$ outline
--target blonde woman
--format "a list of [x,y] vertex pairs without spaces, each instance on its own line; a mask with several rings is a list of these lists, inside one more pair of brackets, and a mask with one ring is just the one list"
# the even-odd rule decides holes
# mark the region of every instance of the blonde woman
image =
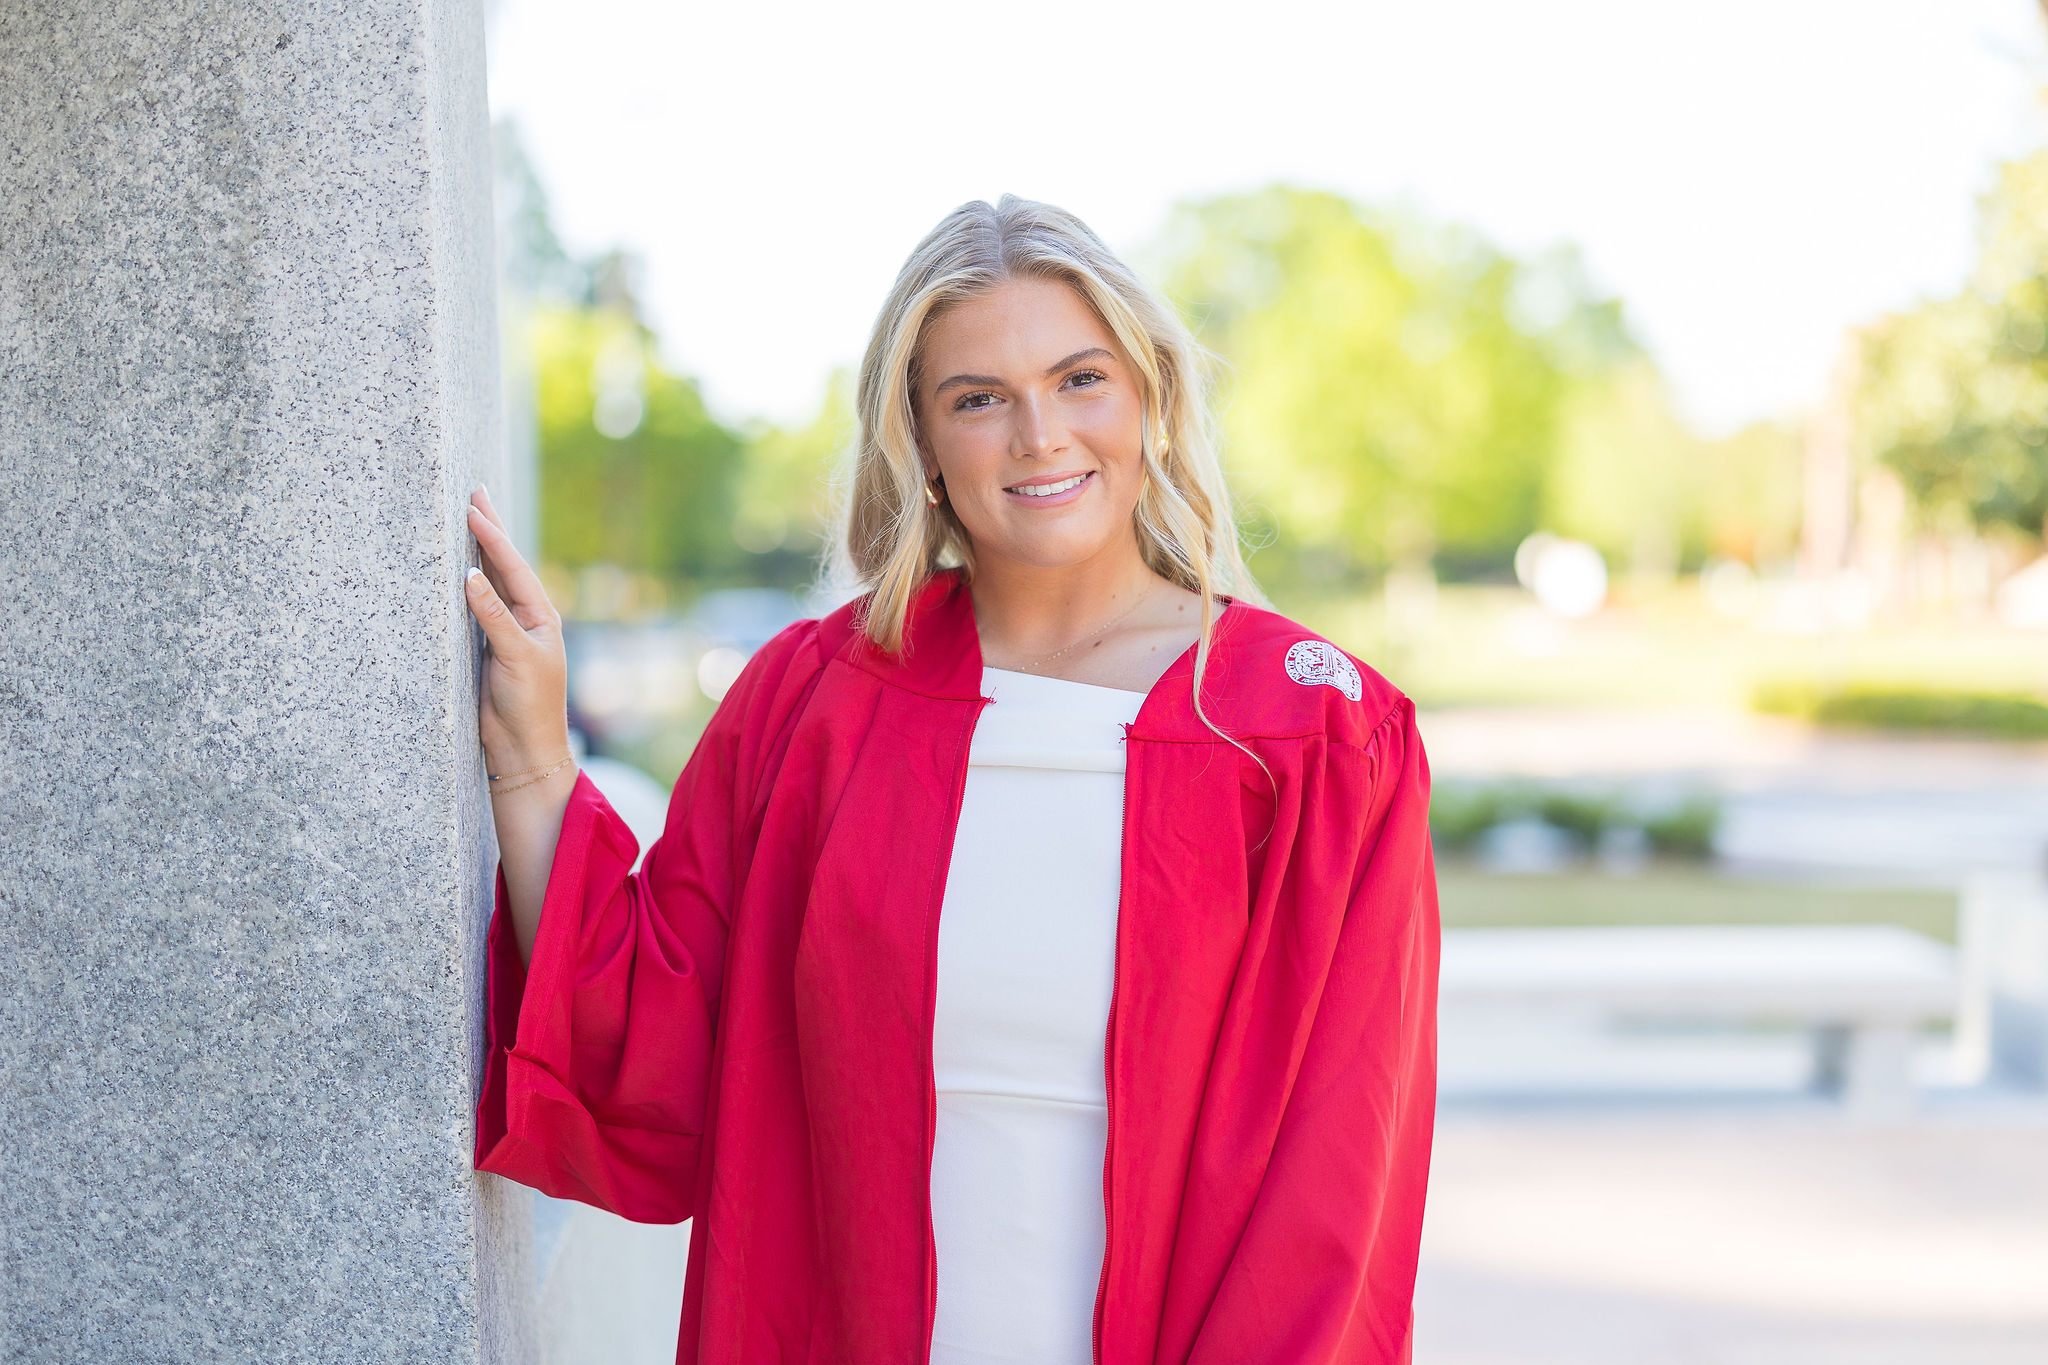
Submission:
[[1428,771],[1410,700],[1359,660],[1265,605],[1245,569],[1207,418],[1201,351],[1175,314],[1070,213],[1008,196],[950,213],[912,252],[878,318],[860,374],[860,434],[835,554],[863,591],[829,616],[792,624],[753,655],[700,738],[641,868],[633,835],[567,755],[560,621],[482,495],[470,516],[485,561],[469,600],[490,641],[481,727],[502,854],[490,940],[488,1072],[478,1111],[477,1167],[644,1222],[692,1222],[678,1362],[882,1365],[1393,1362],[1409,1359],[1413,1285],[1433,1117],[1437,904],[1427,825]]

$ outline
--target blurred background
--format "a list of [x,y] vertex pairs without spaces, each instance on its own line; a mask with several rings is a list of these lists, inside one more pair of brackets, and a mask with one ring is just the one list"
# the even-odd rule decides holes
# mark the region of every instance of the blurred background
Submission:
[[[1254,571],[1281,610],[1336,640],[1418,700],[1432,762],[1445,940],[1440,1128],[1418,1302],[1417,1363],[2048,1361],[2048,163],[2048,14],[2037,0],[1645,4],[1131,4],[1007,13],[919,3],[758,8],[496,0],[491,51],[515,529],[569,624],[573,711],[598,779],[649,842],[703,722],[750,652],[788,621],[837,606],[810,593],[865,331],[910,246],[957,203],[1012,192],[1069,207],[1169,294],[1226,365],[1219,398]],[[671,1360],[684,1239],[543,1200],[537,1220],[552,1359]]]

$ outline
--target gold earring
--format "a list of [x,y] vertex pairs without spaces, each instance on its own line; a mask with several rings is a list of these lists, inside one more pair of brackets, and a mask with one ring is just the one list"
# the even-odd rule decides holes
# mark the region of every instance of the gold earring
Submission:
[[937,508],[941,500],[931,481],[927,480],[924,485],[924,494],[929,507]]

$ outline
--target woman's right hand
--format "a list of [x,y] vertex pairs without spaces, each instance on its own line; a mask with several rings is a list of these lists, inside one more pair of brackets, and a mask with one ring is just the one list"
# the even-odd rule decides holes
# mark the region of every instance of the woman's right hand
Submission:
[[466,515],[482,552],[483,570],[469,573],[466,590],[467,607],[485,632],[484,679],[479,698],[479,732],[489,773],[510,776],[509,782],[492,783],[491,806],[507,903],[521,959],[530,961],[568,801],[579,779],[573,762],[529,777],[527,770],[549,768],[572,754],[567,725],[567,669],[561,621],[537,578],[515,548],[486,492],[479,486]]
[[561,619],[547,597],[540,580],[515,548],[485,490],[479,485],[468,507],[468,524],[481,549],[482,570],[470,570],[466,590],[467,607],[487,638],[479,703],[479,735],[491,773],[509,773],[552,762],[570,752],[567,716],[567,671]]

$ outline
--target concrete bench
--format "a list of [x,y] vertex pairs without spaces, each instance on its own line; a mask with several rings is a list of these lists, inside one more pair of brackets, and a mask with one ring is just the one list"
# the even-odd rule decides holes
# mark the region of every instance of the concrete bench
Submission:
[[1667,1022],[1797,1021],[1813,1029],[1816,1041],[1816,1084],[1840,1094],[1847,1107],[1861,1114],[1890,1115],[1910,1109],[1914,1096],[1910,1065],[1914,1032],[1925,1024],[1955,1018],[1962,988],[1955,950],[1926,936],[1892,926],[1640,926],[1445,930],[1443,937],[1441,1006],[1592,1007],[1617,1020]]

